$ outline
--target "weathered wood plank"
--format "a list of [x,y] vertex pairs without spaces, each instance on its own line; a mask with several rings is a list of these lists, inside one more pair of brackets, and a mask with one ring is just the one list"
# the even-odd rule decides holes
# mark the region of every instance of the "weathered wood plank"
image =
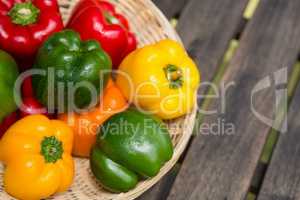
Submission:
[[180,14],[184,7],[188,2],[190,0],[152,0],[162,11],[164,13],[166,17],[170,19],[175,16]]
[[[218,67],[222,63],[222,58],[228,47],[230,40],[241,30],[237,30],[240,28],[243,21],[243,12],[247,5],[248,0],[224,0],[220,1],[204,0],[190,0],[184,11],[183,11],[177,26],[177,30],[190,54],[197,62],[201,70],[201,74],[202,82],[211,81],[213,78]],[[200,90],[200,94],[204,94],[207,88],[205,85]]]
[[[247,4],[248,0],[224,0],[216,2],[211,0],[190,0],[186,6],[179,19],[178,25],[177,29],[183,40],[187,49],[188,49],[194,59],[198,62],[201,69],[201,77],[202,81],[211,81],[218,67],[218,64],[222,62],[223,55],[227,49],[230,41],[237,33],[243,19],[243,12]],[[169,181],[163,181],[155,185],[151,191],[143,195],[142,199],[162,199],[160,196],[160,192],[166,189],[165,184],[167,184],[169,188],[171,185]],[[172,7],[174,3],[174,0],[167,1]],[[199,92],[204,93],[204,88]],[[173,180],[167,177],[166,180]],[[230,8],[230,12],[225,8]],[[222,29],[222,34],[219,33]]]
[[261,200],[285,200],[300,199],[300,158],[299,154],[300,146],[300,133],[299,135],[300,125],[299,121],[300,117],[300,85],[298,85],[295,96],[292,102],[288,116],[288,133],[281,133],[272,158],[265,177],[258,199]]
[[[253,18],[248,24],[241,38],[240,46],[222,80],[227,85],[233,81],[235,85],[228,88],[225,97],[213,102],[209,109],[218,109],[217,114],[206,116],[204,122],[206,128],[199,129],[199,134],[193,142],[173,186],[168,199],[210,199],[217,200],[222,199],[239,200],[245,198],[248,190],[270,127],[257,118],[251,109],[251,93],[258,82],[267,76],[271,76],[269,80],[273,80],[273,73],[286,66],[290,70],[296,60],[300,47],[300,11],[300,0],[262,0]],[[271,117],[274,112],[275,96],[274,98],[275,87],[271,83],[271,86],[255,94],[253,106],[261,115]],[[277,79],[284,79],[284,73],[277,73]],[[215,130],[225,126],[225,130]],[[224,112],[220,112],[224,106],[226,105]],[[215,129],[207,131],[207,127]],[[223,25],[223,20],[218,22]],[[190,39],[184,41],[189,43]],[[222,30],[218,33],[222,35]],[[211,46],[215,46],[212,41]],[[265,83],[260,83],[265,87]],[[234,130],[230,129],[233,125]]]
[[180,168],[180,164],[176,164],[158,183],[147,191],[137,199],[140,200],[157,200],[166,199],[169,193],[171,187],[177,175]]

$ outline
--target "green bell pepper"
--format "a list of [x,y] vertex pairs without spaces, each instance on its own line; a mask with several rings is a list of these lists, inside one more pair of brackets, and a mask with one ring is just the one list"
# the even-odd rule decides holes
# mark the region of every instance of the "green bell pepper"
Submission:
[[100,127],[95,146],[91,149],[90,162],[91,170],[95,176],[106,189],[115,192],[125,192],[135,187],[139,177],[152,177],[156,175],[164,163],[172,158],[173,150],[170,136],[166,126],[158,119],[150,115],[147,115],[133,109],[128,110],[113,116]]
[[13,58],[7,53],[1,50],[0,51],[0,102],[0,124],[4,118],[8,115],[13,112],[17,109],[17,106],[14,99],[14,85],[19,73],[17,65]]
[[[70,103],[78,108],[84,108],[92,102],[92,100],[97,101],[100,94],[107,83],[110,75],[108,73],[111,69],[112,64],[108,55],[103,51],[98,42],[93,40],[81,41],[79,34],[71,30],[63,30],[65,31],[58,32],[49,37],[39,50],[37,56],[34,66],[35,69],[44,69],[48,76],[38,75],[33,75],[33,84],[36,96],[40,102],[46,106],[50,105],[48,94],[51,98],[51,105],[63,111],[71,111],[69,109],[74,110]],[[53,83],[48,82],[50,76],[49,71],[51,68],[55,70]],[[82,85],[87,83],[95,89],[97,95],[92,95],[88,87]],[[52,95],[48,86],[51,83],[54,87]],[[71,93],[73,101],[69,98]],[[70,88],[70,83],[74,87]],[[80,84],[76,88],[76,84]],[[101,71],[103,76],[101,77]]]

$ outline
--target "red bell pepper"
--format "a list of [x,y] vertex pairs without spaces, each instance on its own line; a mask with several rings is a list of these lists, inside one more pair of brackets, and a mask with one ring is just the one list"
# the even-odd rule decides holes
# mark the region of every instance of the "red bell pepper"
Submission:
[[43,114],[48,116],[47,110],[46,110],[44,106],[39,103],[34,97],[27,97],[23,99],[23,104],[20,109],[20,116],[21,118],[25,117],[29,115],[38,114]]
[[49,118],[50,116],[47,112],[46,108],[40,103],[39,102],[35,97],[32,86],[32,81],[31,77],[28,77],[23,81],[22,86],[22,104],[20,108],[20,117],[22,118],[28,116],[26,115],[39,114],[43,114],[48,116]]
[[30,77],[28,77],[23,81],[21,90],[22,92],[22,96],[23,98],[30,97],[34,97],[34,93],[32,85],[32,78]]
[[78,32],[83,40],[94,39],[98,40],[102,47],[110,56],[112,60],[114,69],[116,69],[125,56],[132,51],[136,49],[137,43],[135,35],[130,31],[127,19],[122,15],[117,13],[114,6],[110,3],[106,1],[100,0],[81,0],[77,5],[74,10],[72,15],[68,23],[67,28],[71,28]]
[[16,122],[19,118],[18,113],[16,112],[14,112],[12,113],[5,118],[4,119],[0,124],[0,138],[1,138],[10,126]]
[[56,0],[33,0],[29,1],[25,0],[0,0],[0,48],[10,53],[15,57],[22,69],[29,67],[32,63],[35,53],[42,43],[46,40],[48,36],[63,29],[63,23]]

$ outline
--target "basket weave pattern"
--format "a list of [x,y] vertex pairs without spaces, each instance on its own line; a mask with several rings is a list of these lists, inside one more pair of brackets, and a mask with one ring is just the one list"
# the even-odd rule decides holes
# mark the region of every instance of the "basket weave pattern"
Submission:
[[[71,188],[67,192],[53,196],[48,199],[65,200],[100,200],[121,199],[127,200],[136,198],[156,183],[172,168],[179,158],[183,151],[192,133],[195,116],[196,107],[193,112],[181,118],[166,122],[170,131],[174,148],[174,154],[171,160],[165,164],[158,175],[148,180],[140,181],[136,188],[126,193],[114,194],[107,191],[102,188],[93,176],[90,170],[88,159],[75,158],[75,178]],[[175,31],[164,16],[154,5],[150,0],[111,0],[112,3],[115,4],[117,9],[129,19],[130,26],[132,30],[137,36],[140,47],[145,45],[150,44],[165,38],[169,38],[181,42]],[[64,22],[68,20],[72,9],[79,0],[59,0],[60,8]],[[1,164],[0,171],[0,179],[1,187],[0,198],[1,200],[14,199],[4,192],[3,183],[3,167]]]

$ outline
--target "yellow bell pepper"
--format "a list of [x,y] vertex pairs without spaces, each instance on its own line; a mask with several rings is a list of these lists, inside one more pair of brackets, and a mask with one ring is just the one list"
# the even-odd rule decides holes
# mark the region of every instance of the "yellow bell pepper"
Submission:
[[36,200],[45,198],[57,192],[61,192],[67,190],[73,181],[74,171],[74,163],[71,155],[73,140],[73,134],[71,129],[64,122],[57,120],[50,120],[46,117],[42,115],[31,115],[20,120],[10,127],[4,135],[0,142],[0,160],[5,164],[4,181],[5,190],[11,195],[19,199],[30,200]]
[[156,115],[163,119],[172,119],[183,115],[191,111],[195,103],[196,91],[200,81],[200,74],[194,62],[187,54],[183,47],[178,42],[167,39],[159,42],[153,45],[149,45],[136,50],[130,54],[124,59],[119,68],[119,72],[116,79],[117,84],[129,101],[134,103],[137,107]]

